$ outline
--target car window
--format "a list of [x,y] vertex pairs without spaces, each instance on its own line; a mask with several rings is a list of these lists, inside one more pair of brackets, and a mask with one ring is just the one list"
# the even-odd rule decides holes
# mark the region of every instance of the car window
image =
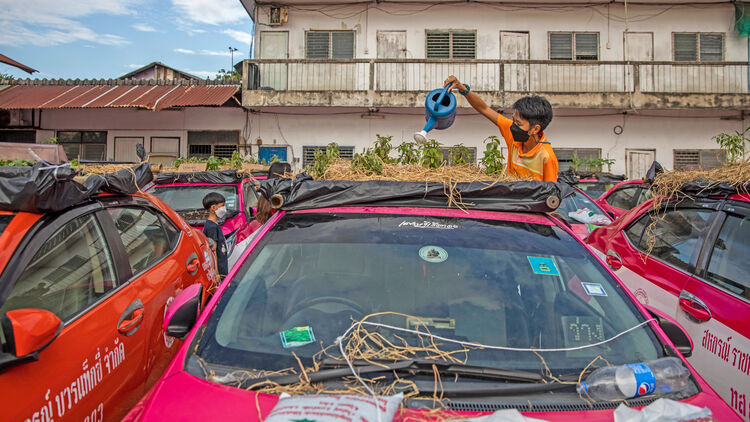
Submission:
[[[558,227],[527,223],[460,218],[366,214],[324,214],[302,213],[282,216],[238,269],[209,321],[197,352],[200,362],[226,369],[276,371],[296,363],[292,351],[305,362],[344,333],[353,321],[374,313],[371,320],[403,328],[415,328],[423,319],[433,334],[486,344],[515,347],[574,347],[601,341],[644,321],[618,283],[575,238]],[[546,365],[557,373],[578,373],[599,354],[605,355],[611,364],[652,359],[662,354],[650,330],[638,329],[605,346],[545,355]],[[539,371],[542,363],[534,353],[481,351],[469,352],[467,363]],[[312,330],[315,342],[291,349],[283,345],[278,334],[296,327]],[[386,333],[388,342],[417,344],[414,336]]]
[[171,252],[170,243],[158,215],[151,210],[141,207],[108,208],[109,213],[113,219],[118,232],[123,242],[133,274],[135,274],[144,270]]
[[243,196],[245,209],[245,213],[249,216],[251,215],[251,208],[257,206],[257,195],[254,186],[253,182],[247,181],[244,186],[243,192]]
[[637,185],[632,187],[627,187],[617,190],[610,195],[606,198],[606,202],[610,205],[617,208],[627,210],[631,209],[633,206],[635,197],[638,193],[638,189]]
[[207,194],[213,192],[221,194],[225,199],[225,205],[227,210],[226,219],[232,218],[239,212],[238,203],[238,185],[233,184],[231,185],[184,185],[162,186],[155,186],[147,191],[160,199],[173,209],[192,225],[198,224],[202,225],[208,217],[208,212],[204,207],[202,201]]
[[0,309],[0,314],[9,310],[25,308],[38,308],[53,312],[63,321],[68,320],[87,308],[117,286],[112,258],[101,229],[93,214],[89,214],[75,219],[65,224],[50,237],[36,253],[16,282],[8,298]]
[[674,209],[670,211],[651,213],[643,216],[626,230],[627,236],[639,250],[682,270],[687,270],[692,257],[698,247],[701,236],[708,230],[714,211],[703,209]]
[[740,296],[750,299],[750,282],[748,276],[750,272],[750,217],[741,217],[729,215],[725,221],[713,249],[708,267],[707,278],[718,285]]
[[636,205],[639,205],[645,202],[653,197],[653,196],[652,192],[650,188],[644,187],[645,188],[641,188],[638,199]]
[[163,227],[165,230],[169,243],[171,249],[177,246],[181,232],[182,232],[170,219],[162,214],[159,215]]
[[574,189],[574,193],[564,198],[557,210],[564,217],[573,223],[587,223],[604,225],[611,224],[611,220],[607,215],[605,211],[583,194]]

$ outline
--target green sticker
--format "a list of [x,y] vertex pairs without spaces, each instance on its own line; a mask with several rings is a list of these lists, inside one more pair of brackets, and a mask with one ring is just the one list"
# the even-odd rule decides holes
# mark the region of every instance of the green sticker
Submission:
[[295,327],[291,329],[280,332],[281,341],[284,348],[290,348],[303,346],[315,342],[313,330],[310,326],[305,326],[303,327]]

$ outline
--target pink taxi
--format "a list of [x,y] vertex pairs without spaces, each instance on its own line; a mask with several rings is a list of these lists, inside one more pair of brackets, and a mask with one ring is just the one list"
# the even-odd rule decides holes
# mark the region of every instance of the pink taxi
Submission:
[[248,234],[248,230],[244,230],[254,218],[257,201],[257,194],[255,190],[255,180],[266,176],[257,176],[251,177],[235,170],[186,173],[158,173],[153,185],[146,191],[160,199],[173,209],[193,227],[201,229],[209,214],[203,207],[202,200],[209,192],[216,192],[222,194],[226,200],[227,215],[220,223],[224,235],[227,239],[227,247],[230,252],[235,244],[243,240]]
[[[528,417],[564,421],[609,421],[620,402],[587,400],[576,394],[575,382],[591,372],[589,364],[600,356],[614,366],[671,356],[681,359],[692,374],[687,383],[667,395],[646,395],[627,401],[631,407],[642,407],[662,396],[711,410],[717,420],[735,420],[733,412],[683,358],[693,346],[677,324],[640,304],[600,259],[564,224],[550,214],[568,185],[537,182],[499,183],[489,187],[483,183],[461,183],[455,186],[470,209],[449,208],[442,183],[346,182],[276,179],[262,183],[261,189],[280,209],[261,229],[202,312],[196,291],[187,290],[170,305],[163,324],[167,334],[184,339],[184,345],[160,380],[130,412],[125,421],[184,420],[263,421],[280,397],[258,390],[265,385],[287,385],[311,381],[332,392],[352,386],[352,372],[339,355],[337,341],[346,343],[353,321],[365,320],[387,327],[377,331],[392,344],[424,344],[437,337],[492,346],[462,351],[463,345],[437,340],[442,351],[461,355],[461,362],[424,361],[419,351],[411,359],[371,365],[364,361],[351,362],[376,392],[402,379],[401,392],[420,390],[421,394],[402,402],[406,411],[395,418],[406,421],[411,413],[424,414],[436,406],[435,394],[459,417],[515,408]],[[317,370],[300,374],[299,366],[312,367],[315,361]],[[318,352],[327,347],[328,359],[322,359]],[[429,328],[429,336],[417,327]]]
[[[616,274],[642,304],[658,309],[678,321],[687,331],[696,345],[693,355],[689,360],[719,394],[746,420],[750,420],[750,310],[750,196],[705,190],[692,193],[693,199],[675,198],[667,206],[666,211],[652,212],[652,200],[645,203],[627,213],[612,225],[593,231],[587,241],[603,255]],[[720,193],[716,196],[708,196],[712,193]]]

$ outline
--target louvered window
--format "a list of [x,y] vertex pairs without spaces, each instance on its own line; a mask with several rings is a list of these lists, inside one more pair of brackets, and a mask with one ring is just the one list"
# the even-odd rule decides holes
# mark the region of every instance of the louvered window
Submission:
[[466,59],[472,59],[476,58],[476,33],[467,31],[430,31],[426,33],[427,49],[427,58],[443,58]]
[[720,149],[689,149],[681,150],[675,149],[673,152],[674,166],[675,170],[707,170],[722,167],[725,161],[726,156],[724,151]]
[[724,48],[724,35],[720,33],[675,33],[673,36],[673,49],[675,61],[722,61]]
[[[451,157],[452,148],[450,147],[439,148],[443,157],[443,161],[448,165],[456,164],[450,159]],[[467,164],[476,164],[477,148],[475,147],[465,147],[468,151],[468,155],[469,155]]]
[[599,46],[599,33],[593,33],[553,32],[555,33],[549,33],[549,56],[551,60],[598,60]]
[[[303,146],[303,167],[313,163],[315,159],[314,160],[315,151],[319,150],[326,151],[327,146]],[[340,157],[344,159],[352,159],[354,152],[354,146],[339,146]]]
[[354,31],[308,31],[306,34],[306,58],[315,59],[346,58],[354,58]]
[[[601,157],[601,149],[597,148],[553,148],[558,161],[559,170],[563,171],[573,168],[574,157],[578,157],[579,160],[595,159]],[[598,170],[589,168],[589,165],[585,163],[577,170],[582,172]]]
[[231,158],[233,152],[238,151],[239,143],[239,131],[190,131],[188,134],[188,157],[207,158],[211,156],[215,156],[221,158]]

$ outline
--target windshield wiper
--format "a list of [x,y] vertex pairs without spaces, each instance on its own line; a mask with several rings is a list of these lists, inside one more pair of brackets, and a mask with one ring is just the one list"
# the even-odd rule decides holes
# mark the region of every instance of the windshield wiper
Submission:
[[[402,374],[415,375],[433,372],[433,366],[437,367],[439,373],[443,376],[454,375],[493,380],[538,383],[544,379],[539,373],[524,371],[460,364],[449,362],[424,359],[414,359],[394,362],[374,364],[364,361],[356,361],[352,362],[358,376],[376,373],[395,371]],[[354,375],[348,365],[343,360],[327,359],[321,363],[322,370],[305,374],[311,382],[320,382]],[[305,375],[281,375],[265,377],[253,380],[255,384],[268,384],[289,385],[298,383]]]

